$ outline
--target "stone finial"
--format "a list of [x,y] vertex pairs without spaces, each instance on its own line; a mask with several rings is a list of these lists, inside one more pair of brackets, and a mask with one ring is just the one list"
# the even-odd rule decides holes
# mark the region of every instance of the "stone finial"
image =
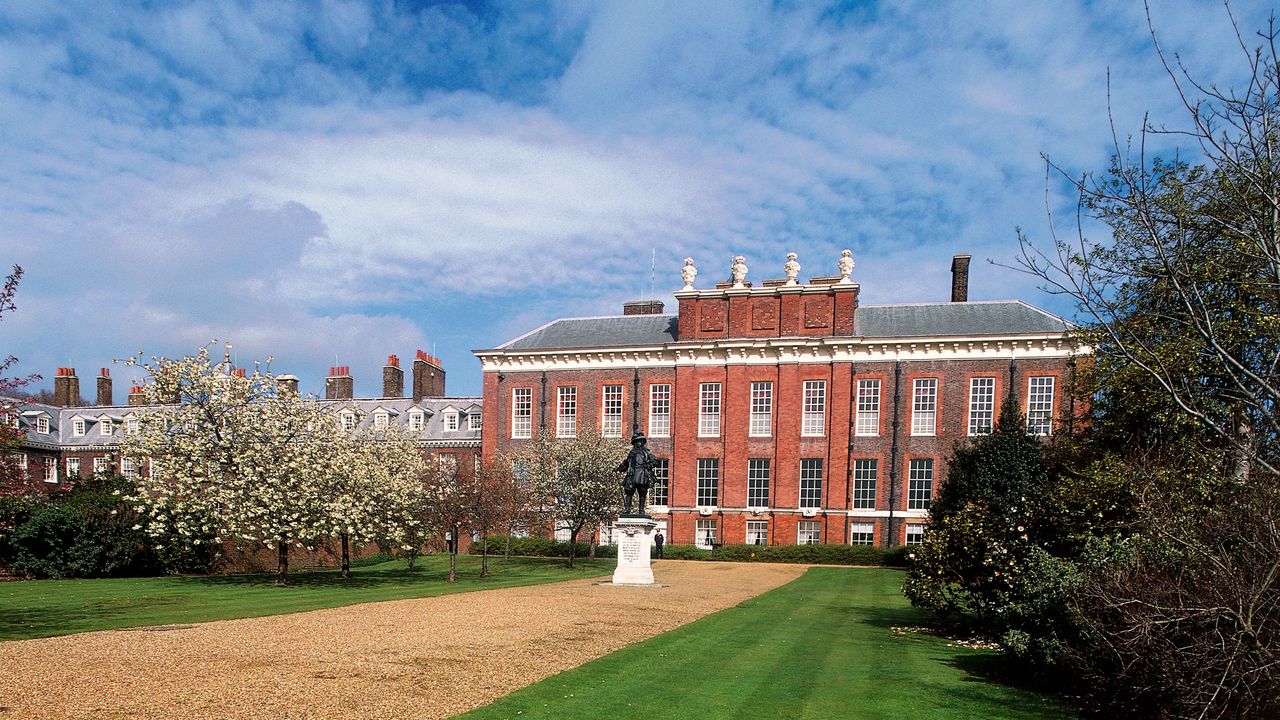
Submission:
[[742,288],[746,287],[745,283],[748,270],[744,256],[735,256],[732,260],[731,268],[730,268],[733,281],[733,288]]
[[837,263],[841,278],[839,283],[844,284],[852,283],[850,277],[855,265],[852,255],[851,250],[845,249],[841,252],[841,256]]
[[697,269],[692,258],[688,257],[684,259],[684,265],[681,270],[681,277],[684,283],[683,290],[692,290],[694,280],[698,273]]
[[786,285],[797,285],[796,279],[801,268],[797,260],[797,253],[791,252],[787,254],[787,261],[783,267],[784,274],[787,279]]

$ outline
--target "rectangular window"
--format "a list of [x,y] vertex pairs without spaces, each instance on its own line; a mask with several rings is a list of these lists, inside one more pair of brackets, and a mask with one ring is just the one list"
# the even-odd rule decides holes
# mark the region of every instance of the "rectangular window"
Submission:
[[751,399],[749,431],[749,435],[760,437],[770,436],[772,431],[772,382],[751,382]]
[[695,540],[696,546],[703,549],[708,549],[715,545],[719,545],[717,521],[714,519],[699,519],[696,521]]
[[771,463],[770,459],[748,459],[747,506],[754,508],[767,508],[770,504],[770,489]]
[[28,456],[24,453],[19,452],[15,454],[15,462],[18,468],[25,474],[28,468]]
[[905,545],[922,545],[923,539],[926,526],[920,523],[909,523],[906,525],[905,538]]
[[112,420],[108,418],[105,418],[100,421],[100,435],[106,437],[113,435],[114,429],[114,424]]
[[818,544],[821,542],[820,533],[820,522],[816,521],[800,521],[798,524],[798,536],[797,541],[799,545]]
[[934,435],[936,426],[937,392],[937,378],[921,378],[913,381],[913,399],[911,435]]
[[602,545],[615,545],[613,522],[606,522],[600,527],[599,536],[600,538],[599,543]]
[[99,456],[94,458],[93,463],[93,470],[96,475],[106,474],[109,470],[108,462],[109,462],[108,458],[104,456]]
[[137,433],[139,429],[139,420],[135,417],[131,417],[126,420],[125,423],[126,434],[132,435]]
[[698,433],[700,437],[718,437],[720,433],[721,389],[721,383],[700,383],[699,429]]
[[567,523],[558,522],[555,531],[555,539],[557,542],[566,543],[570,541],[572,537],[572,532],[570,527]]
[[511,465],[512,477],[517,488],[528,489],[531,485],[531,475],[529,463],[524,460],[512,460]]
[[512,389],[512,416],[511,435],[513,439],[526,439],[532,437],[532,388],[524,387]]
[[121,460],[121,474],[125,477],[131,479],[136,478],[137,472],[136,465],[133,459],[128,457],[123,457]]
[[481,411],[468,414],[468,430],[473,431],[478,431],[482,430],[483,423]]
[[1051,434],[1054,396],[1054,377],[1050,376],[1029,377],[1027,415],[1027,433],[1035,435],[1047,436]]
[[460,420],[458,412],[449,412],[444,414],[443,418],[445,431],[457,431],[460,426],[459,420]]
[[78,437],[86,434],[86,421],[82,418],[73,420],[72,435]]
[[47,483],[58,483],[57,470],[57,463],[55,458],[50,456],[43,457],[43,481]]
[[569,438],[576,437],[577,405],[577,387],[557,387],[557,424],[556,431],[557,437]]
[[375,430],[384,430],[387,428],[389,421],[389,415],[385,413],[378,413],[374,415],[373,422],[373,426]]
[[653,437],[668,437],[670,433],[671,403],[671,384],[655,384],[650,386],[649,421],[649,429],[648,436]]
[[49,433],[49,418],[42,416],[37,419],[36,428],[37,433],[45,434]]
[[719,460],[715,458],[700,458],[697,462],[697,487],[696,504],[703,507],[710,506],[718,506],[718,500]]
[[622,437],[623,427],[624,390],[622,385],[605,385],[602,390],[601,425],[601,436],[606,437]]
[[990,434],[993,428],[995,389],[995,378],[985,377],[971,378],[969,401],[969,419],[968,432],[970,436]]
[[855,545],[874,545],[874,523],[852,523],[850,526],[850,544]]
[[852,509],[875,509],[877,497],[878,463],[877,459],[855,459],[854,464],[852,496]]
[[81,459],[78,457],[70,457],[66,459],[66,472],[68,480],[78,477],[80,473],[80,465]]
[[746,543],[753,545],[768,545],[768,521],[749,521],[746,522]]
[[805,436],[820,436],[825,434],[825,401],[826,381],[805,381],[803,388],[803,410],[801,434]]
[[355,430],[356,424],[356,416],[352,413],[343,413],[340,417],[342,427],[344,431],[350,432]]
[[915,510],[926,510],[930,508],[932,496],[934,473],[933,459],[912,459],[909,464],[908,509]]
[[880,389],[881,381],[877,379],[858,380],[857,391],[857,401],[855,435],[860,436],[875,436],[879,435],[880,417]]
[[425,417],[423,413],[417,412],[409,414],[408,421],[408,427],[410,431],[422,431],[425,424]]
[[669,468],[668,459],[657,459],[652,469],[654,474],[654,483],[650,495],[649,505],[665,506],[669,504]]
[[802,459],[800,470],[800,483],[799,508],[820,508],[822,503],[823,459]]

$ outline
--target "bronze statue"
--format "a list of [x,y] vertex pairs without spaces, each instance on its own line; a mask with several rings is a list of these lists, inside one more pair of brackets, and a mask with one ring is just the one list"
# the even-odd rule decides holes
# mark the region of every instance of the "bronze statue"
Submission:
[[647,440],[642,432],[636,431],[631,440],[632,448],[627,457],[615,470],[625,473],[622,483],[625,494],[623,516],[632,516],[632,498],[638,491],[638,502],[635,516],[648,517],[645,508],[646,494],[655,482],[655,476],[652,469],[657,463],[656,457],[646,446]]

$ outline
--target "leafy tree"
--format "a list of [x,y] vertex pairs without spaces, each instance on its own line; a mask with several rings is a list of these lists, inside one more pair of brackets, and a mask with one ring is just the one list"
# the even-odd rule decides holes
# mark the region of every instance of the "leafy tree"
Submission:
[[515,460],[529,469],[531,485],[545,519],[553,528],[566,528],[570,532],[568,566],[574,567],[577,539],[583,529],[616,519],[621,511],[622,495],[616,466],[626,456],[627,448],[621,440],[603,438],[593,430],[581,428],[576,438],[551,438],[545,433],[539,435],[515,456]]
[[[6,528],[6,519],[20,514],[23,502],[12,497],[31,495],[36,489],[16,460],[15,453],[21,445],[24,436],[9,420],[16,417],[20,411],[20,404],[12,397],[21,388],[39,379],[38,375],[10,378],[2,376],[19,361],[12,355],[0,359],[0,532]],[[23,269],[16,264],[0,289],[0,321],[6,313],[16,310],[15,298],[18,286],[23,275]]]
[[480,498],[475,481],[467,481],[457,470],[456,464],[447,464],[438,461],[430,464],[430,475],[426,483],[427,490],[423,507],[426,519],[426,525],[451,538],[448,548],[450,560],[447,582],[456,582],[456,567],[461,535],[464,530],[470,531],[475,525]]

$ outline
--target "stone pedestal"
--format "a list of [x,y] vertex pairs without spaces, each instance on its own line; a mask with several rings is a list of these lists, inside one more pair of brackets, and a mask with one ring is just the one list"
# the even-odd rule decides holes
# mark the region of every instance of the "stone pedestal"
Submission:
[[612,580],[613,584],[640,585],[654,585],[654,579],[651,567],[651,541],[657,525],[656,521],[647,517],[620,517],[614,525],[615,538],[617,539],[617,555],[618,563]]

